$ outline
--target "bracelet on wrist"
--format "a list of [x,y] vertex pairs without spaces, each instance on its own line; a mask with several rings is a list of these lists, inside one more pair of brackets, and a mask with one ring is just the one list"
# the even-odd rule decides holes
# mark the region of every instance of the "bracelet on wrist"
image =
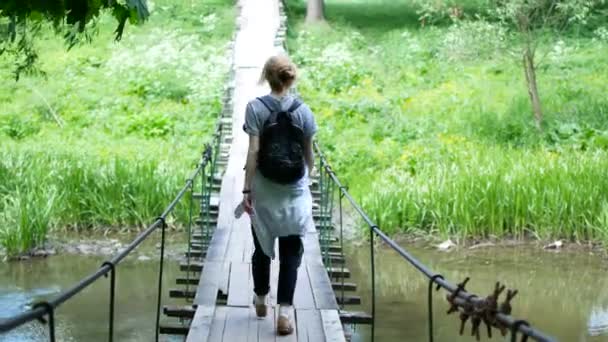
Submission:
[[243,194],[247,194],[251,193],[251,190],[247,189],[242,191]]

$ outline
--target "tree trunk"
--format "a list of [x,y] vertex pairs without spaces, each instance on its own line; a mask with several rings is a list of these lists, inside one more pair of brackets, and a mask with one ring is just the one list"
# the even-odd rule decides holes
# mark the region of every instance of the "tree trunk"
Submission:
[[529,96],[533,108],[535,121],[537,129],[541,130],[543,115],[541,102],[538,91],[536,75],[536,71],[534,61],[534,55],[532,51],[529,46],[526,46],[524,51],[523,60],[524,68]]
[[325,20],[324,15],[324,0],[307,0],[307,7],[306,22],[311,23],[320,22]]

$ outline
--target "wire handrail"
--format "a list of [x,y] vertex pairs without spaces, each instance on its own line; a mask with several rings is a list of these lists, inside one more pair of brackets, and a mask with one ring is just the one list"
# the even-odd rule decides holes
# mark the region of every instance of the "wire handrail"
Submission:
[[[371,279],[372,301],[371,306],[372,311],[371,315],[372,321],[371,331],[372,342],[374,338],[375,308],[376,287],[375,276],[374,234],[378,237],[393,250],[429,279],[429,295],[428,299],[429,313],[428,323],[429,327],[429,341],[433,341],[433,326],[432,299],[433,287],[436,286],[436,290],[443,289],[448,293],[447,298],[450,305],[450,312],[458,312],[466,315],[467,319],[479,318],[477,327],[491,315],[492,321],[488,322],[493,326],[499,328],[504,332],[507,328],[511,335],[511,341],[516,341],[518,332],[522,334],[524,339],[530,338],[542,342],[554,342],[554,338],[531,326],[527,321],[514,318],[511,315],[499,312],[496,308],[487,305],[487,299],[468,292],[464,288],[468,279],[457,285],[452,284],[441,275],[436,273],[408,252],[385,233],[380,228],[366,213],[362,208],[353,198],[334,172],[316,140],[313,147],[319,159],[321,181],[325,177],[329,178],[334,186],[338,188],[340,204],[340,226],[342,226],[342,199],[345,197],[368,227],[370,236]],[[507,303],[517,293],[507,297]],[[342,227],[340,227],[340,235],[342,235]]]

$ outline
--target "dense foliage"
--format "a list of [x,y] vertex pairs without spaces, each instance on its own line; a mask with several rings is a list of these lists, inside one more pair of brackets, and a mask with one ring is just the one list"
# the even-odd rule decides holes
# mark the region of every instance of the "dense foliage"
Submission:
[[524,236],[608,240],[608,182],[605,171],[608,166],[608,72],[608,29],[606,22],[591,15],[557,35],[553,30],[535,31],[540,66],[537,71],[545,113],[544,129],[540,131],[535,127],[520,58],[512,53],[520,44],[521,36],[515,27],[481,15],[496,10],[489,1],[475,0],[458,2],[466,15],[454,19],[433,21],[421,25],[420,16],[426,9],[406,1],[327,1],[326,14],[329,25],[316,27],[303,25],[304,3],[293,0],[288,3],[292,19],[289,34],[290,53],[302,71],[298,89],[313,108],[320,125],[320,140],[330,154],[336,168],[365,207],[384,228],[393,232],[418,230],[457,237]]
[[60,0],[40,1],[3,0],[0,4],[0,14],[10,19],[11,24],[8,28],[9,33],[13,35],[17,33],[16,25],[24,21],[30,20],[35,22],[45,20],[51,21],[56,28],[64,24],[69,25],[74,25],[79,31],[83,31],[89,22],[99,17],[102,10],[110,10],[118,22],[119,26],[117,30],[120,34],[128,19],[135,23],[147,18],[149,14],[145,0],[107,1],[86,0],[70,1]]
[[131,29],[118,44],[114,42],[114,19],[109,12],[98,17],[99,34],[94,43],[75,46],[71,51],[66,51],[63,39],[45,30],[36,42],[40,55],[40,66],[47,76],[29,75],[16,82],[10,81],[15,61],[7,55],[0,58],[0,106],[0,243],[11,254],[42,243],[48,229],[74,228],[110,228],[131,229],[146,225],[176,193],[193,167],[221,109],[221,91],[227,70],[226,48],[233,32],[234,12],[232,1],[203,1],[160,0],[149,3],[151,14],[148,24]]
[[40,56],[34,45],[34,41],[44,27],[50,22],[57,34],[62,34],[70,48],[76,44],[84,37],[90,40],[90,35],[85,31],[96,23],[104,11],[110,13],[118,22],[115,31],[117,41],[121,38],[127,21],[134,24],[140,23],[148,18],[149,12],[145,0],[107,1],[86,0],[70,1],[58,0],[42,1],[3,0],[0,4],[0,55],[7,53],[15,60],[14,76],[18,79],[23,71],[40,71],[34,66]]

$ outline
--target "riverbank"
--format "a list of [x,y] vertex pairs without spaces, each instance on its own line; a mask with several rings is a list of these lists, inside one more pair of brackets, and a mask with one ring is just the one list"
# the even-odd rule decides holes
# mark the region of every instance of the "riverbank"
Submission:
[[[73,232],[49,235],[45,244],[26,252],[15,255],[8,255],[0,249],[0,260],[7,262],[27,261],[33,259],[61,256],[103,257],[108,258],[118,254],[124,250],[137,236],[137,232],[119,233],[108,229],[104,234],[100,233],[77,233]],[[165,259],[170,260],[182,260],[187,246],[187,238],[184,231],[176,230],[168,230],[166,235],[165,250]],[[143,261],[158,260],[160,245],[160,232],[157,239],[153,237],[140,245],[129,259]]]
[[[413,248],[419,250],[435,251],[458,254],[476,250],[500,250],[518,248],[543,251],[550,253],[569,253],[595,255],[608,261],[608,251],[604,243],[589,241],[540,240],[497,237],[485,239],[443,239],[420,232],[416,233],[401,233],[393,234],[392,238],[400,245],[406,249]],[[9,256],[0,249],[0,258],[6,262],[25,261],[32,259],[60,256],[79,256],[110,257],[119,253],[138,235],[134,232],[124,233],[117,233],[112,230],[108,230],[103,233],[73,233],[51,234],[46,244],[25,253]],[[182,260],[187,244],[185,232],[177,230],[169,230],[166,236],[166,244],[165,257],[170,260]],[[157,239],[151,239],[137,249],[132,259],[140,261],[157,260],[160,244]],[[345,230],[345,244],[362,247],[368,245],[367,235],[363,233],[352,225]]]

